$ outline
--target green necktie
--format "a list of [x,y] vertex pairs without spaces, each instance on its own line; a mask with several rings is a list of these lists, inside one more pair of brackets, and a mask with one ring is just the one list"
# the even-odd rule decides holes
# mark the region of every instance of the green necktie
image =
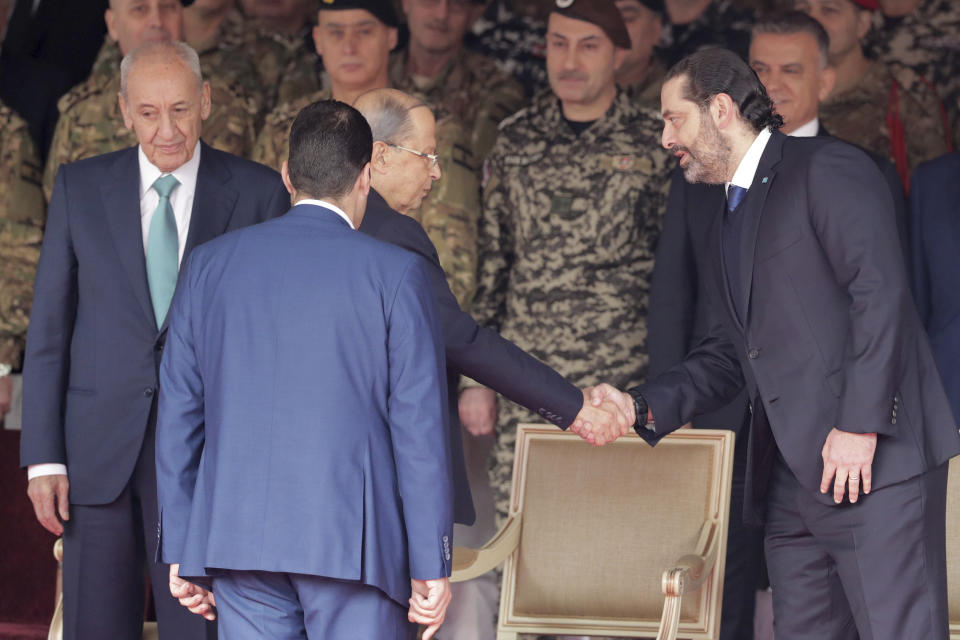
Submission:
[[146,265],[149,288],[158,329],[162,326],[172,300],[177,280],[178,268],[178,234],[173,210],[169,199],[170,193],[180,184],[173,175],[165,175],[157,179],[151,187],[159,194],[159,201],[150,224],[146,257]]

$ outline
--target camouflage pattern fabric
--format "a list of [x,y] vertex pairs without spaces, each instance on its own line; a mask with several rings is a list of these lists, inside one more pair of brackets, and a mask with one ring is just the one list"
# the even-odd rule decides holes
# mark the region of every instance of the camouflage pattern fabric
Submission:
[[954,0],[922,0],[914,12],[901,18],[885,18],[880,12],[876,12],[874,26],[865,40],[865,50],[869,57],[890,63],[897,63],[909,67],[919,76],[933,83],[940,98],[952,110],[956,110],[956,102],[960,95],[960,4]]
[[[120,89],[120,71],[116,68],[111,75],[95,74],[62,97],[58,104],[60,115],[54,134],[43,177],[44,196],[49,200],[60,164],[110,152],[138,144],[135,133],[125,128],[117,97]],[[210,117],[202,124],[202,139],[215,148],[241,156],[249,156],[254,138],[254,118],[245,102],[213,77],[210,81],[212,106]]]
[[523,89],[514,79],[501,71],[493,60],[475,52],[462,50],[436,77],[427,79],[414,77],[408,71],[408,58],[406,52],[395,54],[390,61],[389,75],[392,86],[405,92],[422,96],[440,118],[450,115],[462,124],[469,133],[469,144],[475,158],[480,162],[492,149],[500,122],[520,108],[524,103]]
[[753,12],[736,8],[729,0],[712,0],[702,14],[689,24],[665,24],[662,40],[656,52],[669,67],[688,55],[704,48],[719,46],[732,50],[743,58],[747,59],[753,22]]
[[[438,120],[436,133],[437,151],[442,172],[442,178],[434,183],[431,193],[411,216],[419,221],[437,248],[441,265],[446,273],[451,288],[462,308],[468,309],[475,289],[476,275],[476,231],[479,214],[479,186],[476,167],[466,133],[457,121],[449,115]],[[279,106],[268,116],[254,147],[252,159],[278,170],[289,154],[289,132],[294,120],[301,109],[314,102],[331,98],[330,89],[324,89],[313,94]]]
[[24,348],[36,269],[39,257],[45,220],[45,207],[41,187],[41,166],[26,123],[9,108],[0,102],[0,128],[3,132],[0,142],[0,362],[19,369]]
[[655,58],[651,58],[647,75],[642,82],[623,87],[635,102],[641,106],[660,112],[661,90],[667,70],[663,64]]
[[323,66],[321,57],[317,54],[311,33],[292,37],[274,36],[283,45],[285,54],[285,62],[277,84],[277,99],[276,104],[280,105],[314,93],[323,88]]
[[474,24],[465,39],[466,46],[494,60],[501,70],[515,78],[524,89],[528,99],[549,87],[545,61],[546,47],[546,22],[538,18],[513,12],[503,0],[490,3],[482,16]]
[[[499,138],[488,160],[478,243],[480,267],[473,313],[480,323],[491,327],[555,369],[578,387],[606,381],[622,389],[643,382],[648,360],[645,347],[649,284],[673,160],[659,143],[661,123],[657,114],[636,104],[626,92],[620,91],[605,115],[577,136],[562,116],[559,100],[550,92],[502,123]],[[501,399],[497,437],[490,472],[499,527],[508,511],[516,428],[518,421],[543,421],[536,414]]]
[[819,106],[819,115],[822,125],[829,133],[893,160],[890,143],[890,133],[887,121],[891,85],[895,80],[903,89],[899,91],[899,110],[906,140],[907,160],[911,170],[918,164],[947,152],[947,141],[942,121],[939,101],[930,88],[918,82],[914,72],[903,66],[873,62],[866,73],[854,87],[840,94],[832,95]]

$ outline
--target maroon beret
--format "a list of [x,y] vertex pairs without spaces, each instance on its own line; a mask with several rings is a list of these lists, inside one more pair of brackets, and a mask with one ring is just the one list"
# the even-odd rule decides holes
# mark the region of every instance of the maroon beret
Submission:
[[853,3],[859,6],[864,9],[871,10],[875,10],[879,9],[879,5],[877,0],[852,0]]
[[620,12],[613,0],[555,0],[555,5],[552,9],[552,12],[571,18],[580,20],[594,24],[600,27],[611,40],[616,47],[627,49],[631,49],[631,40]]

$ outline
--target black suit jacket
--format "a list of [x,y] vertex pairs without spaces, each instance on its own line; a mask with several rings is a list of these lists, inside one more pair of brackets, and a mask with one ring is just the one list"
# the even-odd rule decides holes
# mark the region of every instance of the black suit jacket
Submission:
[[[654,271],[651,279],[650,306],[647,321],[651,377],[655,376],[683,360],[688,352],[707,332],[707,292],[702,288],[712,286],[711,264],[707,260],[711,226],[716,212],[721,211],[725,201],[724,186],[701,183],[690,184],[684,178],[680,168],[673,173],[667,208],[657,248]],[[883,174],[893,199],[898,232],[905,256],[909,255],[905,200],[901,183],[895,167],[888,159],[865,150]],[[721,408],[695,417],[692,423],[699,428],[723,428],[738,431],[748,415],[748,397],[742,391],[734,400]],[[821,125],[817,136],[829,136]]]
[[960,291],[957,286],[960,275],[960,153],[952,153],[918,166],[911,181],[911,233],[914,261],[914,293],[920,317],[928,333],[931,347],[955,417],[960,416]]
[[[61,166],[51,201],[37,274],[25,355],[21,464],[66,463],[70,482],[70,501],[79,504],[107,504],[118,496],[130,478],[149,428],[158,385],[158,368],[167,328],[157,329],[147,281],[139,202],[138,148],[134,147]],[[202,145],[197,181],[183,264],[194,247],[225,232],[279,216],[289,208],[289,197],[278,174],[266,167]]]
[[376,191],[371,190],[360,231],[385,242],[399,246],[422,256],[430,266],[429,273],[444,336],[448,375],[450,407],[451,443],[455,488],[455,522],[470,524],[476,520],[465,467],[457,405],[458,400],[457,387],[459,375],[464,374],[565,429],[571,424],[582,407],[583,397],[581,391],[552,369],[490,329],[480,327],[469,314],[461,310],[449,287],[435,248],[418,222],[393,210]]
[[821,449],[830,430],[835,427],[852,432],[880,434],[873,467],[873,487],[881,488],[925,472],[960,453],[960,440],[910,294],[889,191],[875,164],[857,148],[829,138],[790,138],[775,132],[766,147],[752,185],[741,207],[745,223],[740,245],[741,271],[730,276],[740,279],[746,319],[742,325],[734,314],[724,271],[720,238],[724,201],[717,202],[711,218],[707,256],[709,267],[706,332],[683,362],[639,388],[651,407],[658,430],[644,435],[652,444],[695,416],[722,406],[745,385],[753,406],[745,510],[749,521],[761,521],[767,474],[777,447],[803,487],[818,497],[822,468]]

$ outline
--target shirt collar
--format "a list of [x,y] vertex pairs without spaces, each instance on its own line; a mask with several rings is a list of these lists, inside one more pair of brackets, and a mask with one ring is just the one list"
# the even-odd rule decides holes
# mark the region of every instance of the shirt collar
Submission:
[[731,181],[726,183],[725,188],[728,189],[731,184],[741,187],[745,189],[749,189],[753,181],[763,153],[773,132],[768,128],[765,129],[759,133],[740,162]]
[[351,229],[355,229],[354,224],[344,211],[335,205],[323,200],[311,199],[302,199],[293,204],[294,206],[303,205],[310,205],[328,208],[337,214],[347,222]]
[[[198,140],[194,149],[191,159],[170,173],[179,181],[178,192],[183,193],[191,193],[195,191],[200,160],[201,146]],[[166,174],[149,161],[141,146],[138,145],[138,154],[140,177],[140,195],[141,201],[151,188],[156,179]]]
[[818,135],[820,128],[819,118],[815,117],[814,119],[802,125],[788,135],[794,137],[814,137]]

